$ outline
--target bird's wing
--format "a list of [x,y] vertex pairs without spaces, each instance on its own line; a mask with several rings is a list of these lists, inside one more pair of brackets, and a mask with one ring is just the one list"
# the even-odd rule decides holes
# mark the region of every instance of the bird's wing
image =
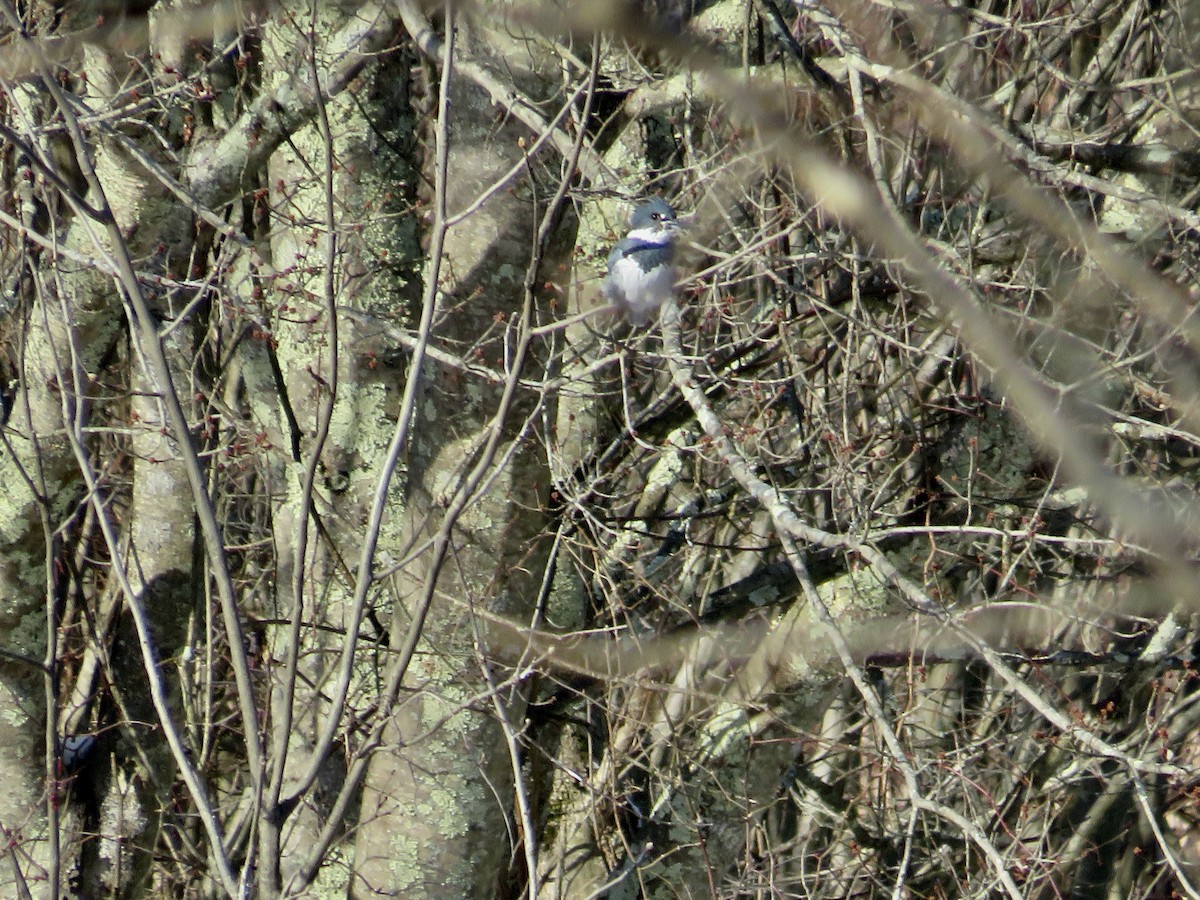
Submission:
[[607,259],[607,263],[608,271],[611,273],[617,262],[636,246],[636,242],[626,238],[615,244]]
[[614,246],[607,259],[608,275],[603,282],[603,291],[610,302],[620,305],[624,303],[625,299],[622,289],[613,279],[616,266],[628,253],[633,247],[635,243],[627,239],[623,239]]

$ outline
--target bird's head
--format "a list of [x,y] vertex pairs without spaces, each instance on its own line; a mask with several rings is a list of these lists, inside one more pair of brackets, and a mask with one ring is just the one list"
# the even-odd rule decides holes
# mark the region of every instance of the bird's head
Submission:
[[629,238],[649,243],[664,244],[671,243],[684,225],[678,218],[674,209],[660,197],[653,197],[635,208],[630,220]]

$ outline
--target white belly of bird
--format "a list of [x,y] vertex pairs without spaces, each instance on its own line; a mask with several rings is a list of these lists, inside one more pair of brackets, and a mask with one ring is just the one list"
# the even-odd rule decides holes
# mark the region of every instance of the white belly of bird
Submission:
[[622,259],[615,264],[613,276],[624,288],[623,304],[632,323],[640,325],[649,322],[656,314],[660,306],[671,296],[676,275],[674,266],[661,266],[649,271],[644,271],[637,262],[629,259]]

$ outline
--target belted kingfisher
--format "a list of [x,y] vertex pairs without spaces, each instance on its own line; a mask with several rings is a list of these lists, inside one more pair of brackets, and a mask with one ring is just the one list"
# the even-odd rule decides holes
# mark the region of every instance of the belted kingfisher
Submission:
[[603,284],[604,293],[613,305],[624,313],[634,325],[645,325],[654,317],[662,305],[672,294],[677,274],[673,263],[676,235],[684,226],[677,218],[674,209],[660,197],[654,197],[636,207],[630,219],[630,230],[626,237],[617,243],[608,257],[608,273]]

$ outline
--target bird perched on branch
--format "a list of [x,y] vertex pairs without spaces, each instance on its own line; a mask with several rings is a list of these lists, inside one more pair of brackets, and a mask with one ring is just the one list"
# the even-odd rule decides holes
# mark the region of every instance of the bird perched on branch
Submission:
[[635,208],[630,220],[630,230],[625,238],[617,243],[608,257],[608,272],[603,285],[604,293],[612,304],[627,316],[634,325],[645,325],[655,317],[660,307],[672,294],[677,275],[674,265],[675,239],[685,225],[679,221],[673,208],[660,197],[653,197]]

